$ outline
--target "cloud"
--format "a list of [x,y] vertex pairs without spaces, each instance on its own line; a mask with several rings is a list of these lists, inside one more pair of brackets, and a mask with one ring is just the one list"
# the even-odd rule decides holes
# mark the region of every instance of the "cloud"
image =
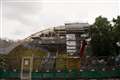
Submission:
[[[3,32],[2,36],[5,37],[12,39],[22,39],[28,36],[28,34],[32,34],[31,31],[34,30],[35,27],[39,25],[37,24],[35,18],[34,20],[34,15],[40,14],[39,13],[41,9],[41,5],[40,1],[39,3],[34,2],[30,3],[32,2],[22,2],[14,1],[4,0],[2,6],[3,4],[2,8],[3,18],[2,20],[3,24],[2,29],[3,27],[2,32]],[[21,37],[16,37],[19,36]]]
[[18,1],[14,2],[10,2],[7,0],[8,1],[3,1],[3,12],[2,10],[3,13],[3,17],[13,20],[12,19],[20,20],[18,21],[24,22],[26,20],[27,22],[27,17],[25,16],[32,15],[30,16],[37,14],[38,14],[41,9],[41,3],[31,2],[16,2]]

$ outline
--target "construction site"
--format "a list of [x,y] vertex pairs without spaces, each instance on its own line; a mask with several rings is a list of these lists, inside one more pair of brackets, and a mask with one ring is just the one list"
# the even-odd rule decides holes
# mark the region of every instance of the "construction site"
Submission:
[[0,69],[0,80],[89,80],[87,79],[94,80],[120,80],[120,64],[115,63],[115,57],[113,56],[109,56],[109,58],[105,56],[96,57],[92,55],[91,56],[90,42],[91,38],[89,34],[89,29],[90,25],[87,23],[66,23],[63,25],[59,26],[48,29],[43,30],[39,32],[35,33],[21,41],[15,45],[10,49],[9,50],[6,55],[10,57],[5,57],[6,59],[4,62],[8,65],[4,65],[4,67]]

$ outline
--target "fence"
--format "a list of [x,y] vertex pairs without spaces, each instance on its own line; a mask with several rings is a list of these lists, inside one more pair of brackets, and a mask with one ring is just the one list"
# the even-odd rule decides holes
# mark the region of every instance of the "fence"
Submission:
[[[113,57],[105,58],[107,57],[87,57],[83,59],[81,59],[78,57],[50,57],[48,58],[44,57],[42,58],[38,57],[34,57],[33,59],[33,63],[32,78],[35,79],[52,78],[58,78],[67,79],[69,78],[73,80],[73,79],[90,78],[108,78],[120,78],[120,64],[119,64],[115,62],[115,58]],[[21,61],[15,58],[13,59],[7,59],[5,63],[8,65],[4,68],[0,69],[0,78],[11,78],[20,79],[21,65]]]

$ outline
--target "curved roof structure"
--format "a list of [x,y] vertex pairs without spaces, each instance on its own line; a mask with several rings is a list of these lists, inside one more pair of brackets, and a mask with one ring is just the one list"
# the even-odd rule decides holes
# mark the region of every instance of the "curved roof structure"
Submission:
[[[35,33],[21,41],[20,43],[11,45],[11,46],[5,49],[4,50],[3,48],[4,52],[8,53],[16,47],[21,44],[23,44],[27,42],[32,42],[33,40],[33,42],[37,40],[39,40],[38,44],[39,43],[47,44],[51,43],[49,44],[53,43],[51,44],[56,43],[54,44],[58,43],[56,44],[61,44],[65,43],[65,35],[67,32],[78,33],[82,34],[83,33],[87,30],[88,30],[88,29],[90,25],[87,23],[65,23],[65,25],[58,26],[56,27],[52,27],[48,29],[43,30]],[[2,53],[4,54],[3,51]]]
[[[40,37],[40,35],[44,34],[55,33],[55,32],[60,33],[60,32],[63,33],[61,32],[65,33],[67,31],[71,31],[78,32],[76,31],[83,32],[86,30],[88,30],[88,29],[90,25],[87,23],[65,23],[65,25],[55,27],[51,27],[51,28],[40,31],[33,34],[25,39],[26,40],[27,40],[34,37]],[[45,35],[43,35],[43,36],[44,36]],[[50,35],[49,34],[49,36],[50,36]]]

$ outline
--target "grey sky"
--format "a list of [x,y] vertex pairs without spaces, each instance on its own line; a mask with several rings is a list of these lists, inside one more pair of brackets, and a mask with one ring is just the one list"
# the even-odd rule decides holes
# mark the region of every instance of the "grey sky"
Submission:
[[58,25],[62,25],[67,22],[87,22],[91,24],[94,22],[95,17],[99,16],[100,15],[107,17],[110,20],[118,15],[120,15],[120,0],[1,0],[1,3],[0,10],[2,14],[0,17],[1,19],[0,18],[1,26],[0,24],[1,35],[0,37],[4,38],[15,39],[13,40],[19,39],[23,39],[26,37],[27,37],[33,33],[45,29],[49,27],[53,27]]

